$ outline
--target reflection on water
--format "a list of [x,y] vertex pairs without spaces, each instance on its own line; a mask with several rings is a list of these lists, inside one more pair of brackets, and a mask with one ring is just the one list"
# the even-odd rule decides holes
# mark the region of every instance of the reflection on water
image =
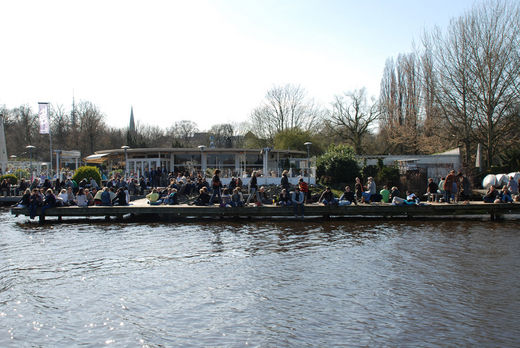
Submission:
[[520,311],[518,270],[520,241],[517,222],[383,221],[285,222],[228,222],[125,224],[79,222],[39,226],[5,214],[0,214],[0,328],[0,346],[69,346],[73,345],[158,346],[335,346],[397,346],[438,345],[514,346],[520,338],[517,326]]

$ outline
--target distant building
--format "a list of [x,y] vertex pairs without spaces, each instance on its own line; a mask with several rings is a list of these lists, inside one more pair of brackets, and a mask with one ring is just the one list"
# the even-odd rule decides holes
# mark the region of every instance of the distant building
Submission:
[[[287,150],[259,149],[213,148],[205,147],[199,148],[129,148],[126,154],[129,160],[125,164],[125,153],[123,149],[113,149],[97,151],[92,155],[85,157],[84,162],[92,164],[104,164],[109,171],[118,168],[125,168],[131,175],[140,176],[149,171],[156,168],[161,168],[167,172],[186,172],[199,171],[205,173],[207,169],[220,169],[224,184],[232,176],[239,176],[245,179],[244,184],[248,182],[248,178],[254,170],[262,171],[264,181],[260,180],[260,184],[274,183],[279,184],[282,170],[291,168],[291,181],[297,182],[299,174],[308,178],[307,171],[308,165],[306,157],[307,153],[303,151]],[[315,184],[315,168],[311,164],[310,182]]]
[[403,175],[410,171],[421,171],[429,178],[440,178],[446,175],[451,170],[460,171],[462,167],[461,160],[460,149],[456,148],[442,153],[427,155],[385,155],[363,156],[358,157],[363,163],[365,160],[367,165],[377,165],[378,160],[382,159],[384,165],[398,165],[400,172]]

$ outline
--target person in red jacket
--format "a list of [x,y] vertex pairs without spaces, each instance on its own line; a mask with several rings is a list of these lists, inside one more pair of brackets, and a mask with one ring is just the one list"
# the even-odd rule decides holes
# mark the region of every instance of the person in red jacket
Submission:
[[305,198],[305,202],[308,203],[310,202],[310,192],[308,186],[308,184],[303,180],[305,179],[301,178],[300,177],[298,185],[300,192],[302,192]]

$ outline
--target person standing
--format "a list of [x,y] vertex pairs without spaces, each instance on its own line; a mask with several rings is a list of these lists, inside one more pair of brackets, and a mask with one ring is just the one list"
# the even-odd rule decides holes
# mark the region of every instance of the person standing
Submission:
[[445,193],[445,199],[446,203],[450,203],[450,199],[453,198],[453,195],[456,194],[456,178],[455,171],[451,170],[447,176],[446,176],[443,189],[444,189]]
[[294,214],[295,218],[299,216],[297,215],[300,214],[300,215],[303,220],[304,216],[304,202],[305,196],[304,198],[304,193],[300,191],[299,187],[296,187],[294,192],[293,190],[292,195],[292,203],[294,211]]
[[286,170],[285,169],[282,173],[281,184],[281,188],[286,190],[288,193],[290,190],[290,185],[288,177],[288,171]]
[[221,204],[222,200],[221,193],[221,189],[222,185],[219,177],[220,171],[219,169],[216,169],[212,178],[212,189],[213,191],[210,200],[210,204],[213,204],[214,197],[218,195],[218,203]]
[[256,196],[256,200],[260,202],[260,198],[258,194],[258,190],[257,177],[258,173],[255,171],[253,171],[248,187],[248,196],[247,200],[245,204],[247,206],[251,200],[252,196]]
[[363,187],[363,186],[359,177],[356,177],[355,180],[355,184],[354,188],[355,196],[357,201],[360,201],[362,197]]

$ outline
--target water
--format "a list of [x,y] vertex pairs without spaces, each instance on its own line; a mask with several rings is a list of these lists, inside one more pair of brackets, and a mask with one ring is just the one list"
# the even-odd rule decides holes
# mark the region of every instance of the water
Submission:
[[155,347],[190,346],[268,347],[391,346],[519,346],[520,340],[519,222],[463,222],[445,221],[427,222],[371,221],[310,223],[306,222],[215,222],[180,224],[128,224],[75,222],[42,226],[26,223],[27,218],[11,216],[4,212],[0,216],[0,347],[68,347],[72,346]]

